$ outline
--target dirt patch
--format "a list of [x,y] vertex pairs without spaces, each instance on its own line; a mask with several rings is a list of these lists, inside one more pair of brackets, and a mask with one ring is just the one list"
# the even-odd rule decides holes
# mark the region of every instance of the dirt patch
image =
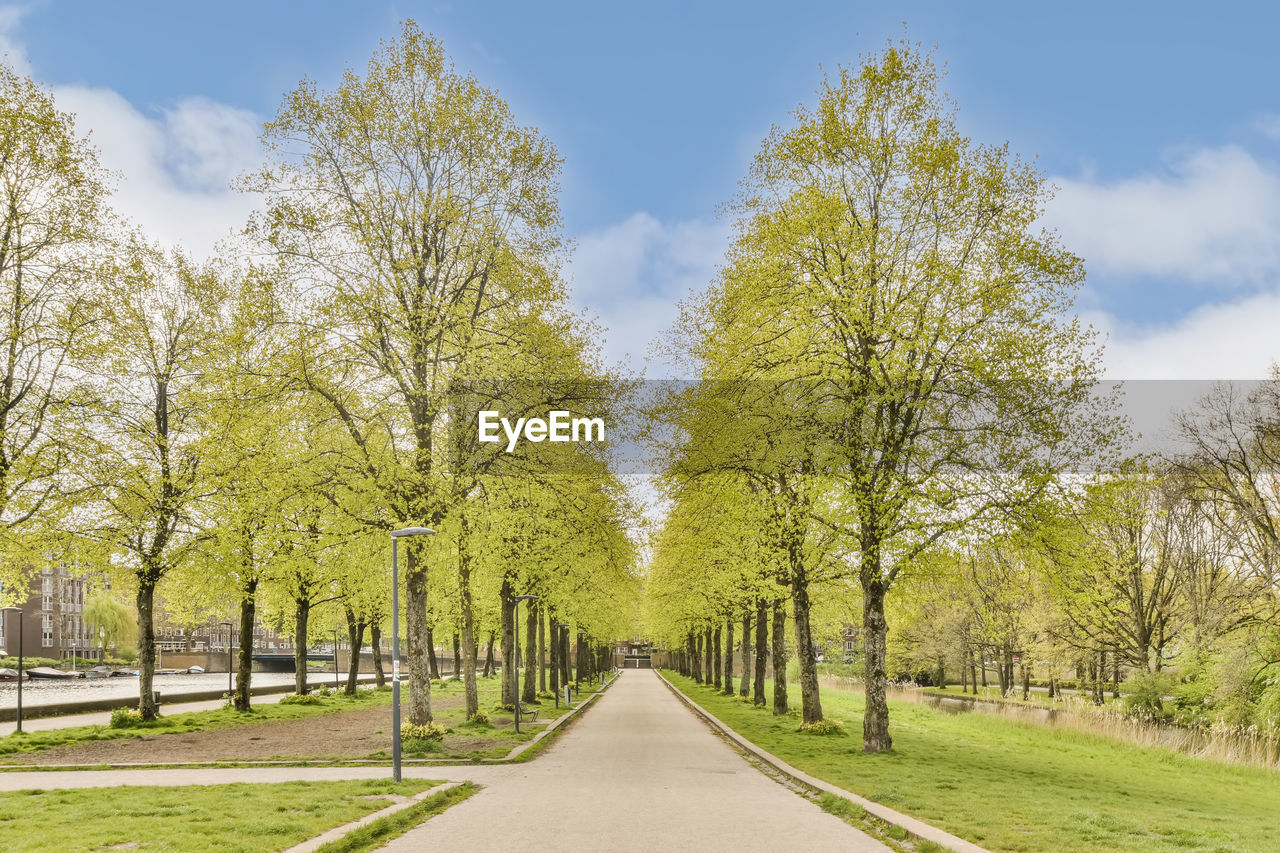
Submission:
[[[42,765],[69,764],[174,763],[228,760],[302,759],[309,760],[365,758],[378,751],[391,752],[391,715],[389,706],[322,714],[302,719],[251,723],[210,731],[150,735],[137,738],[85,742],[31,753],[22,753],[6,756],[6,762]],[[462,697],[442,697],[432,703],[439,712],[462,703]],[[498,742],[490,739],[486,745],[490,749]],[[451,753],[457,748],[449,743]]]

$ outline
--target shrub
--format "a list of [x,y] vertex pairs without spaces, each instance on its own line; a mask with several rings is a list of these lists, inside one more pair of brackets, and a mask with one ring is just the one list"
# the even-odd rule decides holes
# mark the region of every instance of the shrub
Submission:
[[126,707],[113,710],[110,720],[109,727],[116,729],[123,729],[139,727],[144,723],[141,712],[135,709]]
[[316,694],[289,694],[281,698],[279,704],[286,705],[318,705],[322,704],[322,700],[320,696]]
[[402,742],[411,739],[420,740],[441,741],[448,730],[444,727],[432,722],[424,724],[418,724],[408,723],[402,726],[401,731]]
[[496,712],[507,712],[514,713],[515,708],[513,704],[506,704],[498,703],[493,706],[493,710]]
[[333,690],[329,685],[325,684],[316,689],[312,695],[319,697],[327,697],[333,694]]
[[1143,672],[1134,672],[1124,684],[1125,690],[1124,704],[1126,713],[1132,716],[1143,717],[1165,718],[1171,716],[1169,710],[1164,707],[1164,697],[1174,691],[1174,680],[1164,672],[1153,673]]
[[491,720],[489,716],[483,709],[477,711],[466,723],[477,726],[491,726]]
[[804,734],[819,735],[844,735],[845,731],[841,722],[836,720],[823,720],[813,723],[804,723],[800,725],[797,731]]

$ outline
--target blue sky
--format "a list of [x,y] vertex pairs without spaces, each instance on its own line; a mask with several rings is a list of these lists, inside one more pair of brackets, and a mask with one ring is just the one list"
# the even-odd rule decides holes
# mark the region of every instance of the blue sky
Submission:
[[1106,361],[1111,375],[1212,378],[1263,376],[1273,358],[1280,307],[1280,59],[1273,43],[1280,15],[1257,3],[1208,9],[1206,4],[1097,4],[813,3],[785,13],[775,4],[233,3],[99,3],[67,1],[0,7],[0,39],[14,62],[43,82],[93,133],[107,163],[123,173],[118,206],[161,238],[200,249],[243,219],[252,202],[226,190],[227,179],[254,163],[256,127],[303,75],[331,84],[345,66],[362,67],[381,37],[392,37],[405,16],[440,37],[458,66],[503,93],[522,122],[537,125],[566,157],[562,198],[567,230],[579,245],[572,270],[578,302],[596,312],[611,330],[606,353],[641,367],[648,340],[671,321],[676,300],[707,281],[724,247],[725,223],[715,218],[765,132],[799,102],[810,100],[822,73],[903,36],[937,47],[966,133],[1036,158],[1061,191],[1046,218],[1087,261],[1091,278],[1079,302],[1083,314],[1112,337]]

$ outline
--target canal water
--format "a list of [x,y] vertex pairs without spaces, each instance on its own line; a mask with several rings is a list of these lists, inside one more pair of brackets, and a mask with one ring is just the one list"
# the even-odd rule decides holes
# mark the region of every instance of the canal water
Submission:
[[[138,697],[138,677],[111,677],[98,679],[73,679],[57,680],[29,679],[23,683],[23,708],[41,705],[104,699],[125,699]],[[221,690],[225,692],[228,682],[227,672],[217,673],[156,675],[153,683],[154,689],[160,692],[162,700],[166,693],[175,694]],[[253,686],[293,685],[294,680],[293,672],[254,672],[252,678]],[[0,682],[0,709],[16,708],[17,703],[17,682]],[[311,684],[324,683],[324,673],[310,673]]]

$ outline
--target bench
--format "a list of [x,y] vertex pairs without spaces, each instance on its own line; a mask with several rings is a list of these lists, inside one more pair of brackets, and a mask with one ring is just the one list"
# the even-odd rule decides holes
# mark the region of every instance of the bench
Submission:
[[523,721],[535,722],[540,712],[540,707],[529,707],[521,704],[518,706],[520,719]]

